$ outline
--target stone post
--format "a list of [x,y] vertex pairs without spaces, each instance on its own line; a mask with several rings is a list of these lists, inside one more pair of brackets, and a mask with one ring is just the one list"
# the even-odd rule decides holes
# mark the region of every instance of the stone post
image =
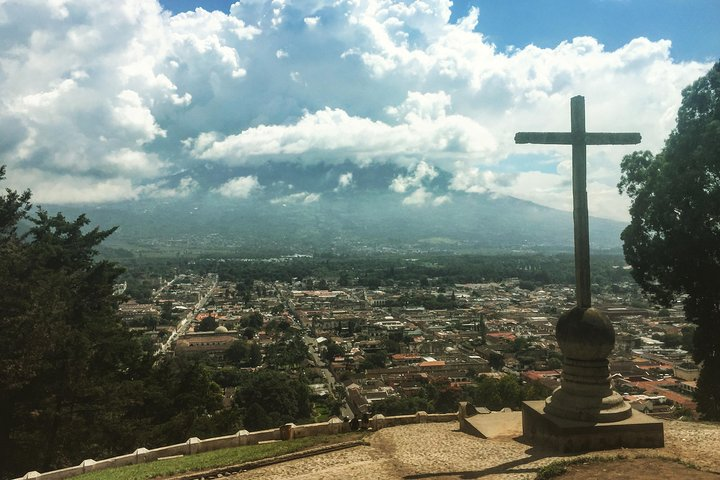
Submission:
[[197,437],[191,437],[193,438],[189,438],[186,442],[187,448],[187,454],[190,455],[198,453],[200,450],[201,440]]
[[86,459],[79,465],[82,469],[83,473],[88,472],[90,472],[94,470],[94,466],[97,462],[95,460],[91,459]]
[[244,429],[243,430],[239,430],[235,435],[236,439],[236,445],[239,446],[243,446],[248,445],[248,443],[249,431]]
[[149,450],[147,448],[141,447],[140,447],[133,452],[134,458],[134,463],[137,464],[146,462],[147,460]]
[[294,436],[294,432],[295,424],[293,423],[286,423],[280,427],[280,436],[281,440],[292,440]]
[[376,431],[384,427],[385,422],[385,418],[384,415],[380,414],[376,414],[370,419],[370,423],[371,425],[373,430]]

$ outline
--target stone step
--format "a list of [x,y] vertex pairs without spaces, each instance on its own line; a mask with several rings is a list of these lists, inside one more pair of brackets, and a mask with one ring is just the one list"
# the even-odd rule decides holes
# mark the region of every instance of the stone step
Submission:
[[522,413],[519,411],[499,411],[501,412],[481,413],[466,418],[467,426],[467,433],[486,439],[515,438],[522,435]]

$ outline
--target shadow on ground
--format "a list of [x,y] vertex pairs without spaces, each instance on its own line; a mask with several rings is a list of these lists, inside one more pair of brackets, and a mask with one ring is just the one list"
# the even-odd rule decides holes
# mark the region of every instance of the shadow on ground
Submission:
[[[442,477],[449,478],[455,477],[461,479],[472,479],[497,474],[502,474],[511,473],[515,474],[524,473],[534,473],[538,471],[541,466],[536,466],[521,468],[524,466],[549,457],[557,458],[559,456],[557,452],[550,450],[536,447],[532,447],[525,451],[527,457],[497,465],[483,470],[467,471],[454,471],[434,472],[408,475],[402,478],[409,480],[426,479]],[[521,443],[525,443],[522,438],[515,439]]]

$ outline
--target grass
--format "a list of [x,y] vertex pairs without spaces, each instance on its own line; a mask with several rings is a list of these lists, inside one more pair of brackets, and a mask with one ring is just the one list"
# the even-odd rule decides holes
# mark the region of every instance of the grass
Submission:
[[309,448],[362,439],[365,433],[350,433],[346,434],[332,435],[310,437],[294,440],[255,445],[251,445],[218,450],[170,459],[92,472],[73,477],[77,480],[137,480],[148,479],[229,466],[295,452]]
[[601,456],[583,456],[567,460],[557,460],[541,468],[537,473],[536,480],[548,480],[559,476],[565,473],[568,467],[574,465],[617,461],[629,458],[625,455],[619,454],[621,455]]

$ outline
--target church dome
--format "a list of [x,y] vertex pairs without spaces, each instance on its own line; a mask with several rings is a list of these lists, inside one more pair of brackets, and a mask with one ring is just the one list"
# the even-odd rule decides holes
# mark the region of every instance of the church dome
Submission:
[[214,331],[214,333],[228,333],[228,329],[226,327],[222,326],[218,326]]

